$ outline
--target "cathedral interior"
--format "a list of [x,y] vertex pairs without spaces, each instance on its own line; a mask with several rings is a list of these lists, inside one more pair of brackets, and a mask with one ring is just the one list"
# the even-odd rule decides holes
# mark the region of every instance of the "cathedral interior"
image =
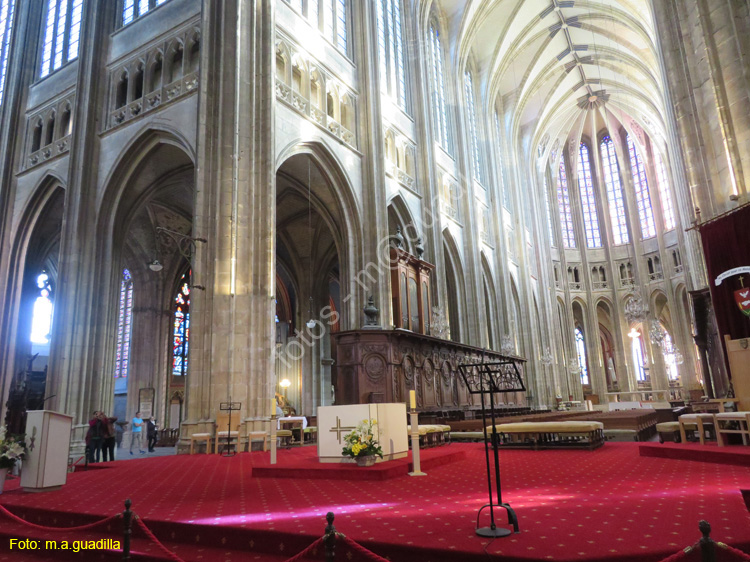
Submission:
[[469,417],[478,407],[461,386],[456,365],[480,357],[521,357],[525,391],[504,396],[505,407],[541,411],[635,401],[733,397],[732,374],[724,357],[724,333],[716,322],[700,226],[747,206],[750,158],[750,7],[739,0],[116,0],[0,0],[0,419],[12,425],[25,410],[46,409],[71,414],[80,447],[91,411],[104,410],[123,420],[143,411],[176,434],[182,448],[192,434],[214,426],[221,402],[239,402],[243,431],[266,427],[269,399],[278,394],[297,415],[314,416],[319,405],[405,401],[414,389],[420,413]]

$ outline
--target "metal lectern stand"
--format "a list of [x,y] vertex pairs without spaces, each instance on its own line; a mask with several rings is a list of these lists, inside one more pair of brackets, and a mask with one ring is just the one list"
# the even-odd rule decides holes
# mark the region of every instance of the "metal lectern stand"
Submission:
[[[495,522],[494,507],[500,507],[506,510],[508,517],[508,524],[512,524],[515,533],[519,533],[518,519],[514,511],[509,504],[502,501],[501,483],[498,450],[498,436],[496,431],[495,400],[494,395],[498,393],[517,392],[526,390],[517,366],[524,359],[507,357],[504,361],[488,363],[458,365],[459,370],[468,390],[472,394],[480,394],[481,401],[489,495],[489,503],[481,507],[478,512],[476,534],[483,537],[503,537],[512,534],[509,529],[497,527]],[[489,411],[491,418],[493,455],[495,468],[494,472],[497,495],[497,502],[493,504],[492,472],[490,462],[485,399],[489,395]],[[490,527],[479,528],[479,520],[482,510],[490,507]]]
[[241,408],[241,402],[233,402],[224,402],[220,403],[220,410],[229,412],[227,435],[227,449],[221,456],[228,457],[233,456],[236,454],[239,447],[239,431],[237,437],[237,445],[233,451],[232,448],[232,442],[231,429],[232,425],[231,421],[232,417],[232,411],[239,411]]

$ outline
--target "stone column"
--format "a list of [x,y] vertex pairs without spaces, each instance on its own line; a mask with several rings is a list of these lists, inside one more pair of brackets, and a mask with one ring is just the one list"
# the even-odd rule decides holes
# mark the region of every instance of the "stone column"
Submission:
[[182,428],[182,445],[193,432],[211,431],[221,402],[230,400],[242,403],[241,418],[248,422],[263,425],[270,412],[270,400],[274,394],[275,211],[274,117],[275,113],[274,74],[275,0],[227,0],[205,3],[202,15],[202,49],[196,196],[193,237],[208,239],[206,244],[198,244],[194,259],[193,284],[205,286],[205,290],[193,290],[191,305],[190,371],[186,391],[186,416]]

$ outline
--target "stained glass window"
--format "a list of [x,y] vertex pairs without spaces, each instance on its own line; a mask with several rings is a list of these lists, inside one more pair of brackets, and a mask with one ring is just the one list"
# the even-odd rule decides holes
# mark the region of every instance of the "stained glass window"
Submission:
[[544,198],[545,208],[545,212],[547,216],[548,230],[549,240],[552,247],[555,247],[555,242],[554,233],[552,221],[552,212],[550,207],[549,192],[547,177],[547,175],[545,172],[543,183]]
[[403,49],[401,25],[401,13],[400,0],[378,0],[377,11],[378,39],[381,91],[389,95],[402,109],[406,111],[406,92],[404,70]]
[[609,206],[609,212],[612,225],[614,244],[619,245],[625,244],[629,242],[629,237],[624,203],[615,149],[612,139],[607,135],[602,140],[600,145],[602,158],[602,164]]
[[647,382],[647,363],[641,335],[639,334],[637,337],[633,338],[632,351],[632,358],[636,375],[636,380],[639,382]]
[[470,72],[465,72],[465,93],[467,106],[469,130],[472,158],[472,167],[475,180],[481,184],[483,181],[482,170],[479,147],[478,132],[476,122],[476,116],[474,100],[474,93],[472,77]]
[[10,41],[14,15],[15,0],[1,0],[0,3],[0,103],[2,103],[8,63],[10,45]]
[[582,206],[582,211],[586,236],[587,247],[592,248],[598,248],[602,246],[597,214],[594,191],[591,172],[588,147],[582,142],[579,147],[579,157],[577,167],[578,184],[579,188]]
[[664,351],[664,359],[667,373],[670,380],[679,380],[679,375],[676,358],[676,351],[671,336],[664,326],[661,325],[663,336],[662,346]]
[[150,10],[166,2],[168,0],[124,0],[122,18],[123,25],[127,25],[139,17],[143,16]]
[[38,291],[38,295],[34,303],[32,317],[32,325],[30,337],[31,342],[37,344],[48,344],[51,327],[53,311],[52,292],[52,285],[48,274],[44,270],[36,277],[36,284]]
[[673,203],[666,171],[662,158],[659,154],[655,154],[657,179],[664,222],[664,229],[667,231],[674,229],[676,225]]
[[175,376],[185,376],[188,372],[188,350],[189,334],[190,312],[190,271],[182,275],[177,293],[174,300],[175,308],[173,330],[173,361],[172,374]]
[[502,204],[504,208],[510,210],[509,198],[509,193],[503,180],[503,165],[502,152],[500,120],[497,112],[494,112],[494,122],[496,137],[496,145],[498,148],[497,152],[498,172],[502,190]]
[[439,32],[434,23],[430,27],[430,34],[428,40],[428,46],[430,50],[432,82],[432,98],[433,120],[435,139],[445,151],[450,152],[447,121],[443,55]]
[[561,157],[559,169],[559,178],[557,192],[563,244],[563,248],[574,248],[576,247],[570,199],[565,168],[564,159]]
[[121,283],[119,302],[119,308],[115,365],[114,378],[127,377],[129,365],[129,356],[131,337],[133,294],[133,283],[131,275],[128,269],[124,268]]
[[631,166],[631,171],[634,185],[642,235],[644,239],[650,238],[656,235],[655,225],[649,191],[648,181],[646,175],[644,164],[637,151],[635,146],[628,133],[627,142]]
[[576,327],[574,334],[578,365],[580,369],[581,384],[586,385],[590,384],[587,366],[586,355],[586,348],[583,333],[580,327]]
[[47,0],[45,23],[45,33],[42,54],[42,62],[40,76],[45,77],[65,64],[75,59],[78,55],[83,5],[83,0]]

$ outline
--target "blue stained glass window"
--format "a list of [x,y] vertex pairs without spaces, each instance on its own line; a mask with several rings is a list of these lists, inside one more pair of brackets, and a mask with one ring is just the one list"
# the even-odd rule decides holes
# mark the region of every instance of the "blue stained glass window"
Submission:
[[8,63],[10,44],[11,33],[13,25],[15,0],[2,0],[0,3],[0,104],[2,103]]
[[174,300],[175,307],[173,329],[172,364],[172,376],[185,376],[188,372],[188,354],[190,311],[190,287],[189,283],[190,275],[190,271],[182,275],[179,288]]
[[560,161],[557,194],[562,234],[563,248],[575,248],[576,246],[570,199],[564,161],[562,157]]
[[347,7],[346,0],[338,0],[336,30],[336,37],[337,39],[336,44],[341,51],[346,52],[347,50]]
[[641,335],[639,334],[637,337],[633,338],[632,349],[632,358],[636,375],[636,380],[639,382],[647,382],[647,366],[646,357]]
[[649,188],[644,165],[633,142],[628,133],[627,142],[631,166],[631,170],[635,191],[641,229],[643,239],[655,237],[656,233],[655,225],[649,191]]
[[602,246],[597,214],[596,209],[595,197],[591,173],[589,154],[589,150],[585,144],[581,143],[579,149],[579,157],[577,167],[578,184],[579,188],[582,206],[582,211],[586,236],[587,247],[592,248],[598,248]]
[[608,135],[602,139],[600,146],[602,158],[603,173],[606,187],[609,206],[609,212],[612,225],[614,244],[619,245],[625,244],[629,242],[629,237],[624,203],[614,143]]
[[83,10],[83,0],[47,0],[45,23],[45,32],[42,53],[42,61],[40,73],[40,77],[45,77],[65,64],[77,58],[79,50],[79,43]]
[[665,167],[662,159],[659,154],[655,154],[657,179],[664,222],[664,229],[667,231],[674,229],[676,225],[674,209],[669,183]]
[[547,216],[548,230],[549,240],[552,247],[555,247],[555,242],[553,225],[552,220],[552,212],[550,206],[549,191],[547,177],[545,172],[543,183],[543,185],[545,208],[545,212]]
[[131,339],[132,316],[133,294],[133,283],[131,275],[128,269],[124,269],[121,282],[119,301],[119,308],[116,351],[114,377],[121,378],[128,376],[130,343]]
[[580,369],[581,384],[586,385],[590,384],[586,356],[586,348],[583,333],[580,327],[576,327],[574,332],[578,366]]
[[146,14],[150,10],[168,1],[169,0],[124,0],[123,4],[122,21],[123,26]]
[[391,97],[402,109],[406,111],[406,93],[403,54],[400,0],[378,0],[377,9],[378,41],[381,91]]

